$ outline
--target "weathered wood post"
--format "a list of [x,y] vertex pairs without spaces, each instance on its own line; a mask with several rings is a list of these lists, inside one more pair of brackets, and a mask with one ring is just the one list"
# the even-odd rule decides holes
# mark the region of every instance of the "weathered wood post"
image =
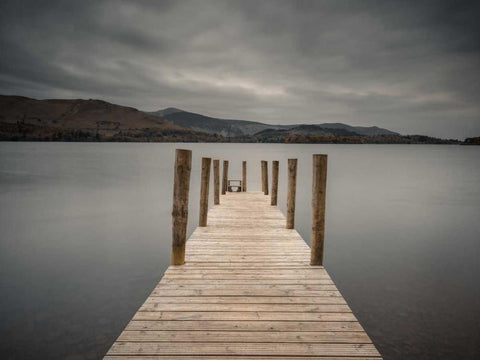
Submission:
[[276,206],[277,204],[278,190],[278,183],[279,165],[279,161],[273,161],[272,164],[272,181],[271,200],[271,204],[272,206]]
[[323,265],[324,245],[325,221],[326,184],[327,176],[327,155],[313,155],[312,195],[312,234],[311,257],[311,265]]
[[224,160],[223,163],[223,170],[222,189],[222,195],[225,195],[227,190],[228,174],[228,166],[229,162],[226,160]]
[[210,174],[211,162],[211,158],[204,158],[203,156],[202,160],[201,183],[200,200],[200,204],[199,227],[207,227],[208,204],[209,192]]
[[174,173],[174,189],[173,200],[172,223],[172,265],[183,265],[185,262],[185,252],[186,234],[188,218],[188,211],[189,191],[192,153],[191,150],[176,149],[176,153]]
[[293,229],[295,221],[295,208],[296,186],[297,163],[297,159],[288,159],[288,180],[287,203],[287,216],[286,229]]
[[268,183],[268,162],[262,160],[261,164],[262,168],[262,190],[264,193],[264,195],[268,195],[269,194]]
[[216,205],[220,204],[220,167],[219,160],[215,159],[214,161],[213,159],[214,179],[214,205]]
[[261,180],[262,192],[265,192],[265,180],[264,182],[265,175],[265,171],[264,162],[266,161],[261,160]]
[[242,191],[245,192],[247,191],[247,163],[248,162],[244,161],[242,163]]

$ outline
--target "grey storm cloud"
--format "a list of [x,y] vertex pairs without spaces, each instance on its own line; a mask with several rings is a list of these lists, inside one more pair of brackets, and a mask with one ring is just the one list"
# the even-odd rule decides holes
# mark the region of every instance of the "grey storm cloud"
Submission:
[[0,2],[0,93],[22,95],[37,98],[97,98],[150,111],[172,106],[217,117],[246,119],[278,124],[336,122],[368,126],[376,125],[406,134],[420,133],[435,136],[457,138],[480,135],[480,23],[478,17],[480,6],[478,1],[298,1],[182,1],[4,1]]

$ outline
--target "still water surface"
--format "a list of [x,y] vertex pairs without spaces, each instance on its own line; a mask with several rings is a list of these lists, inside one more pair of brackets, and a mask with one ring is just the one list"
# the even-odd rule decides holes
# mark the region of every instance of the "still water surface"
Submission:
[[315,152],[329,154],[325,260],[327,269],[355,313],[386,359],[479,359],[480,352],[480,147],[447,146],[207,144],[161,144],[7,143],[0,143],[0,352],[3,359],[97,359],[103,355],[159,280],[169,264],[174,149],[179,147],[193,150],[189,229],[190,234],[198,221],[200,158],[206,156],[230,160],[230,178],[241,178],[241,160],[248,160],[248,190],[260,190],[260,160],[280,160],[279,205],[285,213],[286,158],[299,158],[296,228],[308,242],[310,234],[311,156]]

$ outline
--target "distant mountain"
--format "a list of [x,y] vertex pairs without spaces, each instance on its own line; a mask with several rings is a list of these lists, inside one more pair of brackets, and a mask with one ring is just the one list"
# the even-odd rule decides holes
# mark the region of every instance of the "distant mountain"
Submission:
[[389,129],[380,128],[376,126],[369,127],[357,126],[352,126],[341,123],[325,123],[317,125],[326,129],[343,129],[359,135],[371,136],[390,135],[399,135],[401,134],[388,130]]
[[173,124],[197,131],[201,131],[213,134],[219,134],[228,137],[237,137],[253,135],[267,135],[276,136],[292,134],[306,134],[313,131],[310,135],[340,135],[344,136],[355,135],[371,136],[388,135],[399,135],[398,133],[385,129],[374,126],[370,127],[352,126],[340,123],[306,124],[282,125],[272,125],[254,121],[223,119],[211,117],[174,108],[168,108],[151,113],[150,114],[162,117]]
[[216,139],[210,135],[186,129],[166,121],[160,117],[151,115],[133,108],[113,104],[99,100],[39,100],[18,96],[0,96],[0,140],[38,140],[83,141],[194,141]]
[[212,134],[217,134],[229,137],[234,137],[248,135],[252,135],[258,132],[269,128],[276,129],[285,128],[285,126],[270,125],[252,121],[222,119],[210,117],[173,108],[168,108],[161,110],[149,113],[156,116],[161,116],[166,120],[174,124],[193,130],[206,132]]
[[260,138],[264,140],[269,140],[273,138],[284,137],[292,135],[313,136],[358,136],[359,134],[355,132],[342,128],[326,128],[320,125],[298,125],[290,128],[282,129],[271,129],[269,128],[259,132],[254,135],[255,137]]
[[389,130],[376,127],[357,127],[339,123],[283,125],[273,125],[252,121],[219,119],[189,112],[174,108],[169,108],[151,113],[143,112],[133,108],[113,104],[100,100],[60,100],[39,100],[18,96],[0,96],[0,141],[86,141],[139,142],[225,142],[264,143],[360,144],[480,144],[480,138],[471,138],[464,141],[441,139],[420,135],[409,135],[403,136]]
[[183,110],[172,107],[170,107],[165,109],[156,111],[157,112],[152,112],[151,114],[156,116],[165,117],[163,116],[174,114],[172,113],[182,112]]

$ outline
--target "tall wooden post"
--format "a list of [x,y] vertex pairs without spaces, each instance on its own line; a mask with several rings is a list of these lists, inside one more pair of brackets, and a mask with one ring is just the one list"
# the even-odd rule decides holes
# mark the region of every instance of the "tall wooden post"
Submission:
[[323,265],[324,247],[325,219],[326,188],[327,172],[327,155],[313,155],[313,165],[312,188],[312,234],[311,257],[311,265]]
[[176,153],[174,173],[174,189],[173,200],[172,223],[172,265],[183,265],[185,262],[185,252],[186,234],[188,218],[188,211],[189,191],[192,153],[191,150],[176,149]]
[[272,164],[272,181],[271,200],[271,204],[272,206],[276,206],[277,204],[278,190],[278,181],[279,165],[279,161],[273,161]]
[[295,208],[296,186],[297,163],[297,159],[288,159],[288,180],[287,203],[287,216],[286,229],[293,229],[295,221]]
[[216,205],[220,204],[220,167],[219,160],[215,159],[217,160],[213,160],[214,180],[214,205]]
[[202,158],[201,186],[200,197],[200,204],[199,227],[207,227],[208,204],[209,192],[210,174],[211,162],[211,158]]
[[223,163],[223,170],[222,189],[222,195],[225,195],[227,190],[228,174],[228,166],[229,162],[226,160],[224,160]]
[[247,191],[247,163],[248,162],[244,161],[242,163],[242,191],[245,192]]
[[265,180],[264,182],[265,175],[265,171],[264,162],[266,161],[262,160],[261,161],[261,182],[262,190],[263,194],[265,191]]
[[261,164],[262,168],[262,191],[263,191],[265,195],[267,195],[269,194],[268,183],[268,162],[262,160]]

